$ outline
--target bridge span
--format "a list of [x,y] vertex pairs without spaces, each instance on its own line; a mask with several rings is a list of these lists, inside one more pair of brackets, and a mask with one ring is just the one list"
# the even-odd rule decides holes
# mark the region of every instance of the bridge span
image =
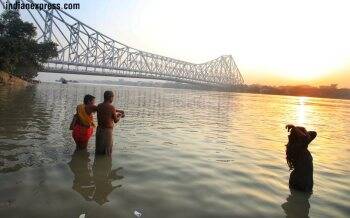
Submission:
[[[232,88],[244,84],[243,78],[234,60],[231,55],[225,55],[204,63],[197,64],[179,60],[172,58],[155,54],[130,47],[109,37],[80,21],[61,9],[20,9],[22,19],[33,23],[37,28],[38,33],[37,38],[38,42],[47,41],[54,41],[58,46],[58,57],[49,60],[44,66],[43,71],[47,72],[105,76],[126,77],[133,78],[154,79],[207,85],[219,87]],[[46,0],[16,0],[20,3],[30,4],[35,3],[51,3]],[[0,0],[4,7],[7,0]]]

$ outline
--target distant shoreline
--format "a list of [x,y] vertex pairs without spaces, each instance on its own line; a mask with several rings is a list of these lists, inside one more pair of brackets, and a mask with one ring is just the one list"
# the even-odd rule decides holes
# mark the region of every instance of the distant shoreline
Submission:
[[339,99],[350,100],[350,89],[344,88],[337,88],[337,84],[332,84],[328,86],[322,86],[316,87],[307,85],[285,86],[268,86],[262,85],[255,84],[251,85],[244,85],[240,91],[243,92],[248,93],[263,94],[278,95],[306,97],[326,98],[335,99]]
[[300,95],[281,94],[265,93],[246,92],[237,92],[235,93],[240,93],[255,94],[266,95],[279,96],[283,96],[300,97],[315,98],[328,99],[345,100],[350,100],[350,97],[348,98],[333,97],[317,96]]
[[[138,82],[121,80],[117,81],[95,81],[84,80],[80,81],[75,81],[71,83],[76,84],[81,84],[102,85],[121,86],[144,87],[166,88],[175,89],[187,89],[207,91],[233,92],[238,93],[260,94],[269,95],[291,96],[300,97],[307,97],[322,98],[335,99],[350,100],[350,89],[343,88],[339,89],[335,85],[315,87],[305,85],[293,86],[266,86],[254,84],[252,85],[244,85],[231,90],[223,89],[219,89],[190,84],[167,82],[144,82],[136,81]],[[48,82],[42,81],[48,83],[61,83],[57,81],[53,82],[46,81]]]

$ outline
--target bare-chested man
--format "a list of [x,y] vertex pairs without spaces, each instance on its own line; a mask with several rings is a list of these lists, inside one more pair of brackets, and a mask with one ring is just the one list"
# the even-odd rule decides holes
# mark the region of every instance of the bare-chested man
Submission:
[[96,154],[104,154],[111,155],[112,151],[113,143],[113,131],[114,123],[117,123],[121,117],[124,117],[124,111],[116,109],[112,104],[114,97],[113,91],[104,91],[104,102],[99,104],[97,107],[97,114],[98,126],[96,132]]

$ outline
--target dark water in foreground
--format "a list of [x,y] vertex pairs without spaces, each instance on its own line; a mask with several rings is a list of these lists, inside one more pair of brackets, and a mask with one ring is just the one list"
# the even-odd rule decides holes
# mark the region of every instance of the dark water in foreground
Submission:
[[[350,138],[349,134],[350,114],[350,101],[342,100],[229,93],[151,88],[102,86],[75,84],[41,84],[36,87],[16,91],[0,86],[0,217],[78,217],[82,213],[86,213],[86,217],[134,217],[134,210],[141,212],[143,217],[331,217],[350,217]],[[74,153],[74,144],[68,127],[75,107],[86,93],[94,94],[99,102],[105,89],[118,90],[116,105],[126,111],[126,118],[116,127],[114,152],[112,158],[94,156],[94,137],[87,152]],[[314,193],[310,196],[298,193],[291,194],[288,188],[289,173],[284,158],[284,149],[287,133],[284,129],[285,123],[297,123],[317,131],[319,135],[310,147],[314,160]]]

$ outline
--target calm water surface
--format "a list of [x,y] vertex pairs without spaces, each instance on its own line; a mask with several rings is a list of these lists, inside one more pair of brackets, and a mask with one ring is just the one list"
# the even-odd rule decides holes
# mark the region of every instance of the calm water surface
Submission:
[[[135,217],[134,210],[141,212],[143,217],[331,217],[350,217],[350,138],[349,134],[350,120],[350,101],[312,98],[228,93],[171,89],[72,84],[67,85],[43,83],[35,87],[17,90],[0,87],[0,217],[76,217],[85,212],[87,217]],[[106,89],[117,91],[117,101],[115,105],[126,111],[126,117],[117,126],[114,132],[115,144],[112,158],[94,156],[94,136],[91,140],[87,151],[74,153],[75,146],[68,128],[76,105],[81,102],[84,94],[91,93],[100,101]],[[284,151],[288,132],[283,128],[288,122],[303,125],[318,132],[318,136],[310,146],[314,161],[314,175],[315,183],[313,195],[289,192],[288,185],[289,172],[286,164]]]

